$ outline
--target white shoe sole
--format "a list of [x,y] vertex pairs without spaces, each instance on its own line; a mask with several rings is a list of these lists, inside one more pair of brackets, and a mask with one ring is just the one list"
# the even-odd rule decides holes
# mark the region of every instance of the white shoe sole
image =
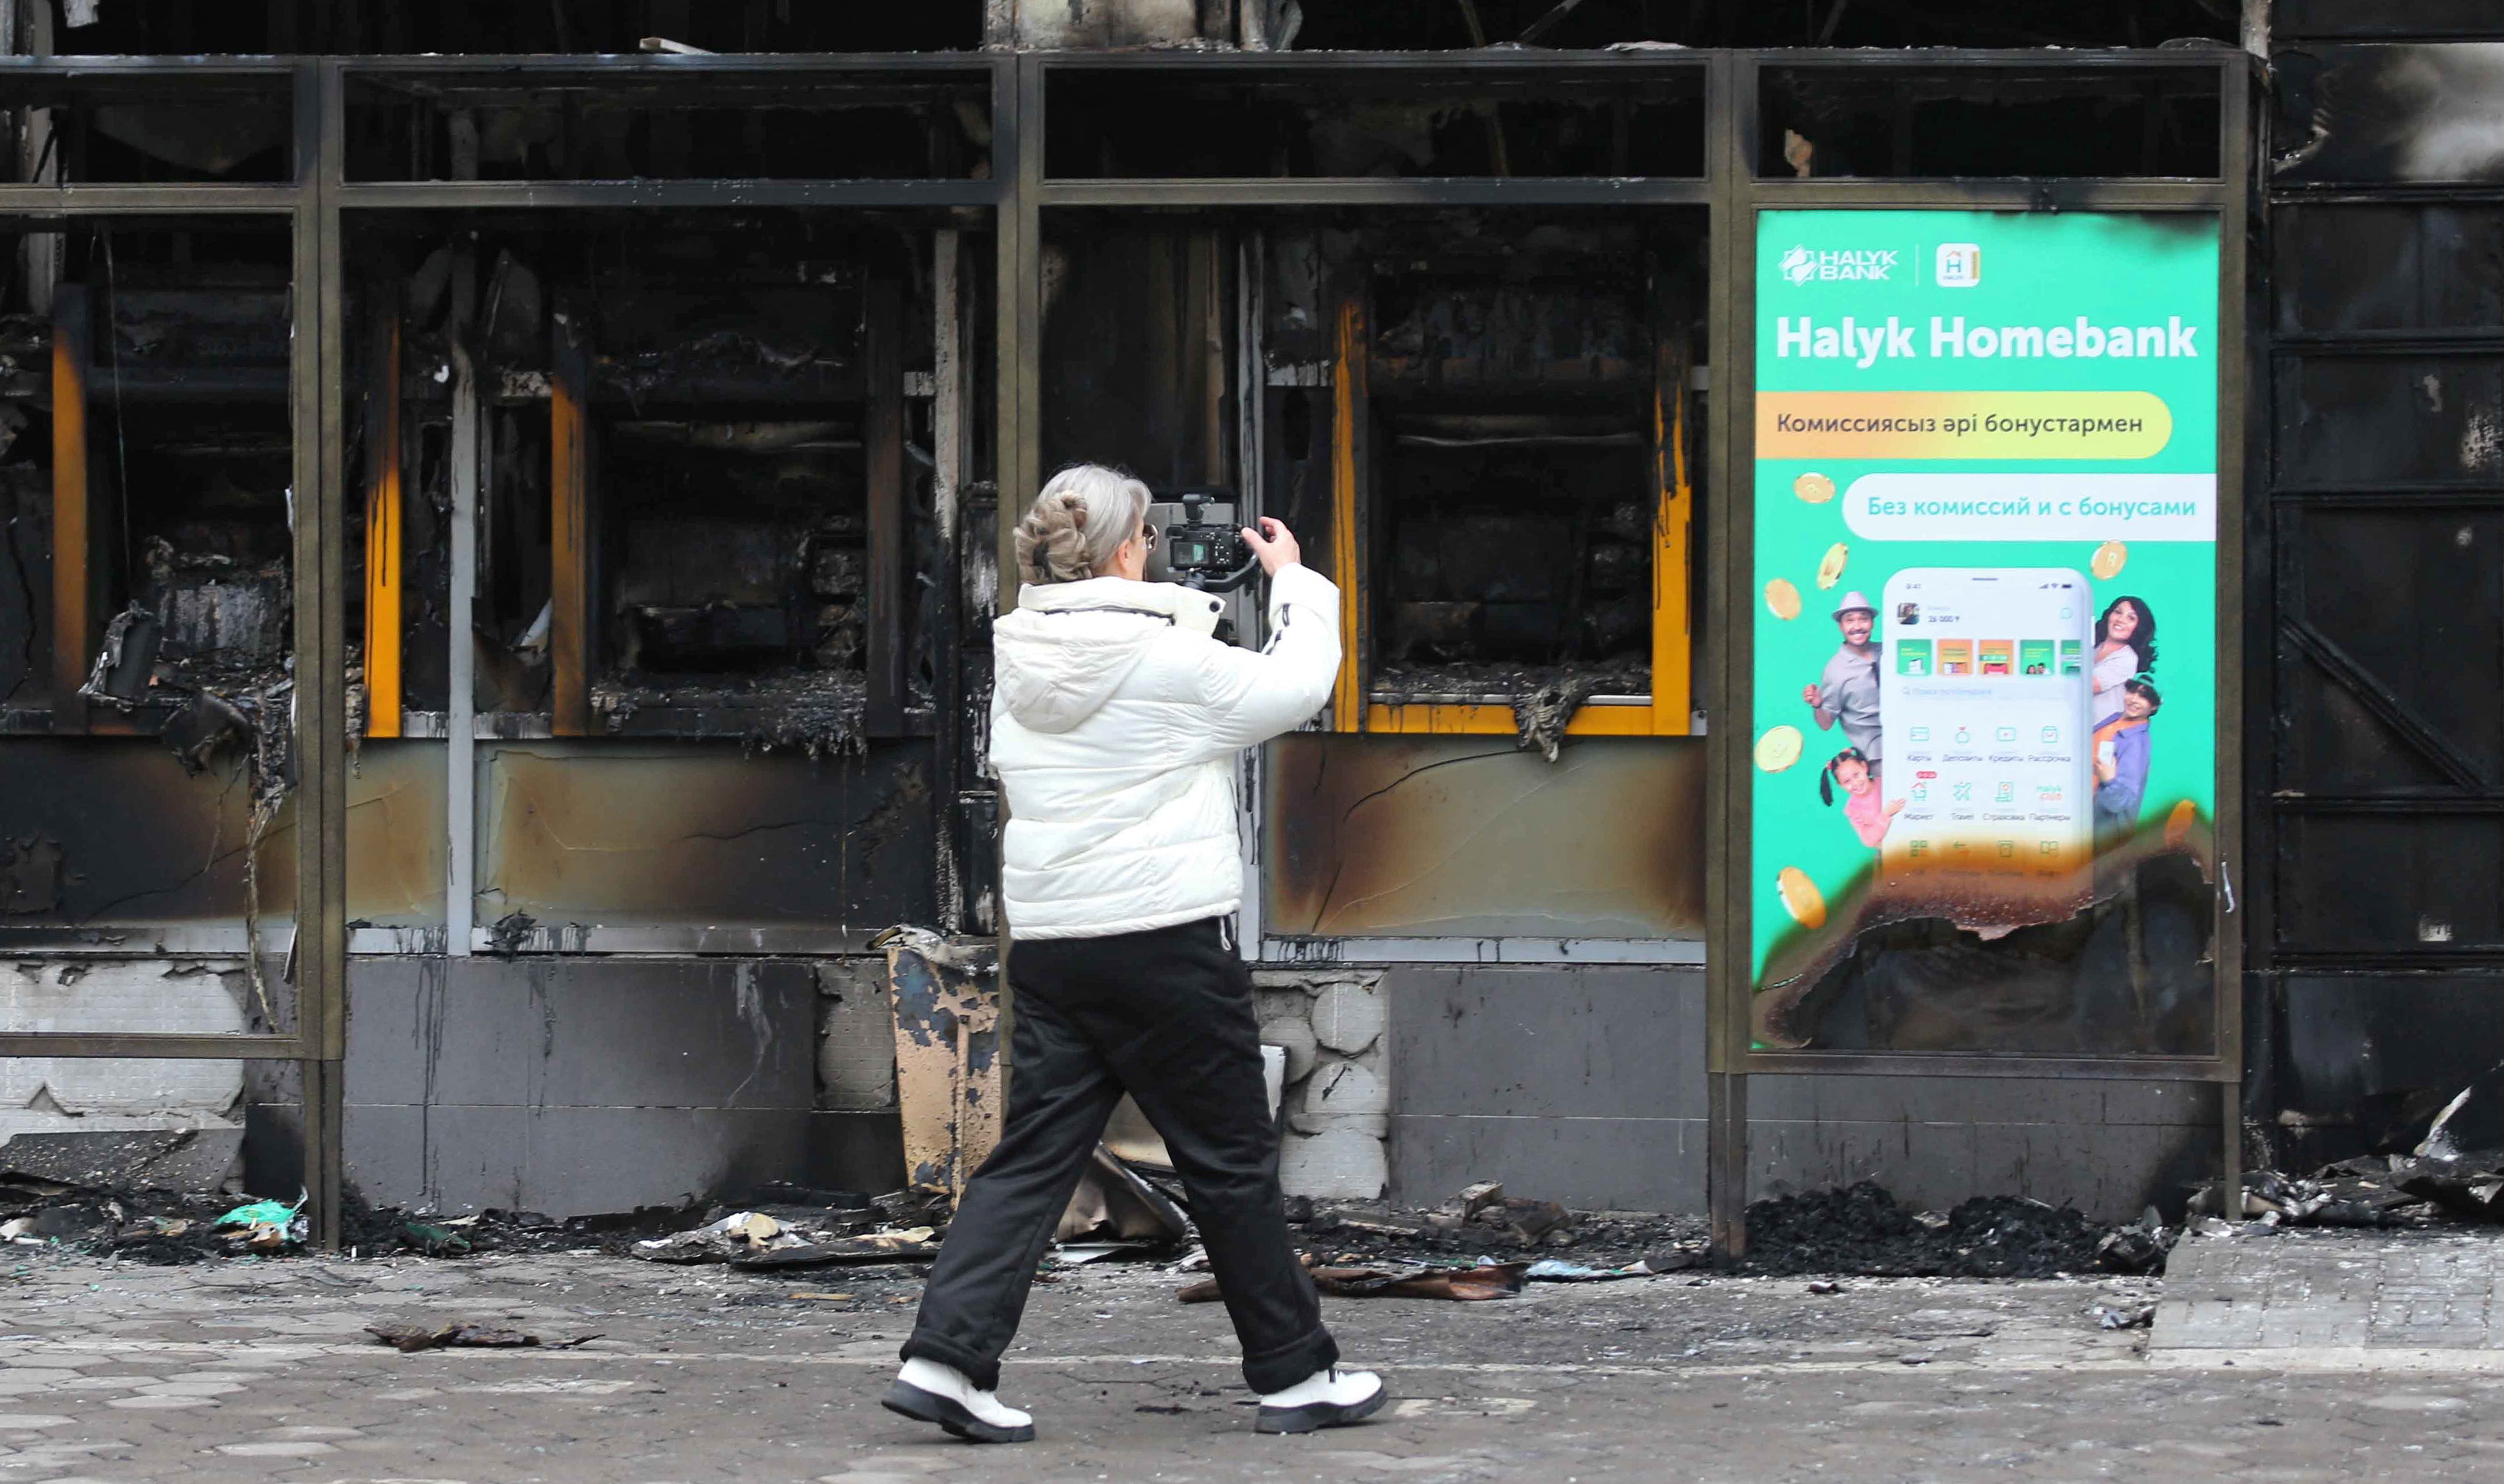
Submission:
[[1007,1443],[1030,1441],[1035,1435],[1032,1424],[1005,1427],[984,1421],[961,1403],[897,1379],[890,1386],[881,1404],[887,1410],[912,1419],[931,1423],[954,1435],[979,1443]]
[[1379,1387],[1364,1400],[1350,1403],[1315,1402],[1297,1407],[1260,1407],[1256,1419],[1256,1433],[1300,1434],[1359,1422],[1379,1410],[1387,1401],[1387,1387]]

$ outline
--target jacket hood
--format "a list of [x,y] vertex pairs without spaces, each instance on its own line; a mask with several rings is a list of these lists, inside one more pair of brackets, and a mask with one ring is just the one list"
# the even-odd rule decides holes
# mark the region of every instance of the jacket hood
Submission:
[[1100,708],[1161,636],[1178,629],[1204,637],[1211,635],[1223,602],[1216,596],[1172,584],[1101,577],[1077,582],[1022,586],[1018,609],[993,623],[995,681],[1004,709],[1023,726],[1040,733],[1066,733]]

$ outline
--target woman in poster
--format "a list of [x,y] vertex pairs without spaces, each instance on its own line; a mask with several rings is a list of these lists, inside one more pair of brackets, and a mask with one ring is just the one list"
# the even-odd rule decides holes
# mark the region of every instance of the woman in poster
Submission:
[[2156,662],[2155,622],[2150,608],[2138,597],[2122,596],[2114,599],[2096,625],[2092,673],[2093,695],[2089,714],[2103,719],[2121,710],[2124,684],[2135,675],[2151,674]]
[[1858,747],[1845,749],[1828,762],[1821,777],[1820,790],[1823,801],[1830,808],[1834,802],[1834,789],[1839,784],[1846,794],[1845,814],[1862,844],[1874,850],[1881,845],[1894,816],[1906,807],[1903,799],[1882,804],[1880,780],[1869,760]]
[[2099,845],[2125,838],[2137,827],[2148,777],[2152,749],[2149,722],[2163,703],[2152,676],[2142,673],[2122,682],[2119,709],[2099,724],[2094,734],[2096,787],[2094,797],[2095,831]]

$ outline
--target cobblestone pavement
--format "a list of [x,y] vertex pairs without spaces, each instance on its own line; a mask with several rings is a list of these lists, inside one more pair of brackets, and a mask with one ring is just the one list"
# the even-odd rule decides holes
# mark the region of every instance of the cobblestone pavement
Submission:
[[2186,1243],[2174,1255],[2152,1343],[2160,1364],[2221,1365],[2228,1359],[2250,1364],[2274,1361],[2313,1365],[2352,1363],[2352,1353],[2371,1351],[2377,1368],[2504,1369],[2504,1240],[2473,1230],[2412,1231],[2404,1234],[2327,1229],[2278,1231],[2252,1226],[2236,1238]]
[[[2336,1372],[2241,1364],[2173,1370],[2151,1363],[2144,1329],[2102,1330],[2091,1310],[2140,1306],[2159,1296],[2154,1282],[1848,1281],[1834,1294],[1798,1281],[1670,1278],[1534,1289],[1520,1299],[1475,1303],[1329,1299],[1328,1314],[1352,1361],[1380,1365],[1400,1399],[1372,1425],[1295,1439],[1255,1436],[1221,1307],[1174,1302],[1175,1274],[1096,1264],[1038,1289],[1002,1394],[1038,1414],[1039,1442],[978,1450],[876,1407],[919,1288],[910,1275],[863,1269],[773,1275],[655,1266],[590,1255],[429,1260],[241,1261],[173,1269],[103,1264],[20,1247],[0,1267],[0,1480],[468,1481],[950,1484],[956,1480],[1540,1480],[1854,1481],[2492,1479],[2504,1477],[2504,1375],[2458,1369],[2384,1371],[2354,1360]],[[575,1349],[396,1353],[362,1333],[371,1321],[456,1318],[524,1327],[554,1342],[599,1333]],[[2184,1249],[2208,1284],[2207,1249]]]

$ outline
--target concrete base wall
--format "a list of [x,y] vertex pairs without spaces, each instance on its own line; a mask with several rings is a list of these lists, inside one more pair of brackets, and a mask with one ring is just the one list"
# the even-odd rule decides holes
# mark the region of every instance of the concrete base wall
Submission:
[[[902,1185],[901,1137],[893,1108],[863,1107],[880,1077],[862,1073],[859,1087],[822,1086],[827,1038],[888,1035],[884,1004],[836,998],[857,988],[850,966],[801,960],[359,958],[351,967],[346,1149],[349,1176],[369,1202],[454,1211],[493,1206],[570,1216],[685,1201],[774,1179],[879,1191]],[[1702,1211],[1705,1201],[1704,979],[1690,967],[1404,966],[1353,978],[1388,1019],[1378,1039],[1336,1053],[1383,1084],[1388,1111],[1301,1108],[1300,1139],[1326,1122],[1387,1124],[1388,1198],[1433,1205],[1478,1179],[1578,1207]],[[2021,1194],[2123,1219],[2151,1202],[2171,1212],[2218,1160],[2217,1091],[2200,1085],[1999,1079],[1785,1076],[1751,1080],[1751,1197],[1874,1179],[1926,1207],[1985,1193]],[[258,1073],[246,1159],[257,1191],[293,1190],[296,1125],[289,1068]],[[1265,983],[1264,998],[1306,1008],[1313,984]]]
[[[1511,1191],[1587,1208],[1702,1210],[1705,1202],[1705,987],[1701,970],[1682,968],[1419,967],[1389,971],[1390,1198],[1402,1204],[1435,1204],[1475,1180],[1502,1180]],[[1957,1078],[1769,1076],[1751,1079],[1751,1199],[1874,1178],[1907,1200],[1942,1208],[1972,1194],[2021,1194],[2113,1219],[2132,1217],[2149,1202],[2175,1212],[2192,1182],[2213,1176],[2220,1155],[2219,1093],[2207,1085]]]
[[[777,1180],[879,1192],[903,1185],[900,1134],[893,1109],[822,1109],[818,1092],[819,966],[806,961],[587,958],[531,959],[392,957],[351,962],[344,1144],[348,1179],[371,1204],[449,1211],[498,1207],[567,1217],[685,1201]],[[275,1070],[255,1110],[247,1156],[257,1188],[272,1186],[300,1155],[292,1069]]]

